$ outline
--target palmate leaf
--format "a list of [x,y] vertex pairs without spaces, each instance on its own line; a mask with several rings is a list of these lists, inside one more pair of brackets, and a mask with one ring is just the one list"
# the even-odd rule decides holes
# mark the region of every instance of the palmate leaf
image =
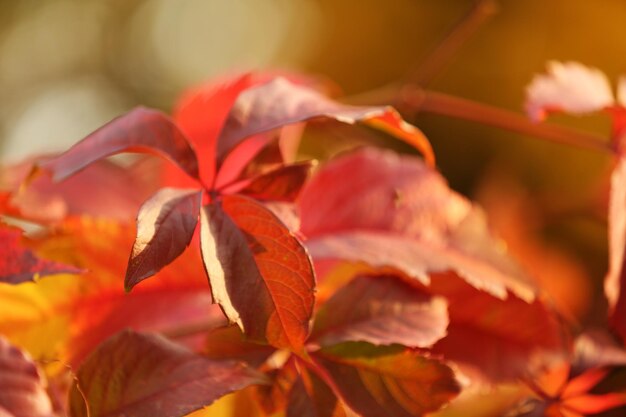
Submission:
[[313,356],[315,361],[330,374],[342,398],[351,408],[364,417],[407,417],[418,416],[438,409],[447,403],[459,393],[460,387],[451,369],[439,361],[403,347],[378,347],[365,343],[345,343],[317,351]]
[[77,373],[77,383],[70,395],[71,416],[76,417],[115,417],[182,416],[208,405],[224,395],[253,384],[261,384],[265,382],[263,375],[235,361],[214,361],[192,352],[158,335],[124,331],[110,338],[88,357]]
[[325,346],[350,341],[362,341],[377,345],[401,344],[408,347],[423,348],[429,347],[445,336],[448,324],[447,303],[442,297],[435,297],[412,286],[395,276],[371,276],[363,275],[355,278],[324,303],[316,315],[315,326],[311,339]]
[[53,417],[53,406],[46,392],[46,381],[42,374],[29,355],[9,343],[4,337],[0,336],[0,416],[5,417]]
[[194,149],[188,140],[171,119],[164,114],[156,110],[138,107],[106,124],[83,139],[61,155],[40,163],[39,167],[51,173],[55,181],[65,179],[94,162],[100,159],[123,152],[136,152],[155,153],[169,159],[177,165],[192,178],[199,179],[199,170],[197,157]]
[[203,260],[208,274],[214,299],[219,304],[230,321],[239,325],[248,337],[254,340],[265,341],[279,348],[286,347],[301,349],[309,331],[309,324],[314,302],[314,276],[309,257],[302,245],[271,211],[249,198],[234,195],[223,197],[221,203],[214,203],[203,207],[201,214],[201,244]]
[[403,271],[427,285],[431,272],[453,270],[474,286],[500,298],[506,298],[509,290],[524,300],[531,301],[535,295],[535,287],[521,270],[507,255],[501,242],[490,234],[482,211],[465,198],[449,189],[444,179],[436,172],[423,164],[419,159],[370,148],[366,148],[333,160],[322,167],[302,191],[298,203],[301,220],[301,232],[307,237],[306,244],[314,259],[334,259],[366,262],[373,266],[393,266]]
[[12,227],[0,222],[0,253],[2,254],[0,260],[0,283],[17,284],[34,280],[39,277],[66,273],[73,274],[81,273],[81,269],[70,265],[40,258],[21,242],[22,236],[22,231],[14,227]]
[[193,236],[198,220],[201,205],[202,191],[194,190],[184,190],[169,188],[163,188],[141,206],[137,219],[137,234],[129,261],[125,279],[125,287],[128,291],[139,282],[153,275],[180,255],[189,244]]
[[388,133],[410,144],[422,152],[429,163],[434,165],[434,156],[430,144],[424,135],[415,127],[403,121],[392,107],[361,107],[344,105],[329,99],[314,90],[294,84],[284,78],[278,77],[266,83],[250,88],[241,94],[235,103],[220,135],[218,142],[216,156],[218,166],[221,166],[225,159],[242,141],[248,137],[287,125],[319,118],[325,118],[349,124],[360,123]]

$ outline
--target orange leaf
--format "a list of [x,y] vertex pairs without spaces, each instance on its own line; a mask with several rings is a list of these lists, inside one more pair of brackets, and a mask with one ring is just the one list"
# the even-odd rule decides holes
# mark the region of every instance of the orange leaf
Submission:
[[308,334],[314,299],[314,276],[309,257],[299,241],[292,234],[269,210],[253,200],[240,196],[224,196],[221,205],[214,203],[203,207],[201,214],[201,244],[203,259],[210,281],[214,300],[219,304],[230,321],[239,325],[247,336],[254,340],[266,341],[277,347],[290,347],[296,350],[301,348]]

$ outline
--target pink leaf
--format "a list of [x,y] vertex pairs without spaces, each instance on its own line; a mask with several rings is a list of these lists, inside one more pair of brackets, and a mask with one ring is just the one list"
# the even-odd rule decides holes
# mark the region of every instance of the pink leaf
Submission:
[[22,232],[19,229],[0,223],[0,252],[3,256],[0,260],[0,283],[17,284],[29,281],[33,281],[39,277],[58,274],[67,273],[77,274],[82,271],[78,268],[57,262],[47,260],[38,258],[33,252],[22,244],[21,239]]
[[564,63],[553,61],[548,63],[548,74],[536,75],[526,89],[526,110],[531,119],[538,121],[544,119],[549,112],[560,111],[575,114],[583,114],[602,110],[614,104],[614,99],[610,84],[606,76],[600,70],[588,67],[576,62],[570,62]]
[[214,203],[203,207],[201,214],[201,243],[203,259],[209,278],[214,299],[220,305],[231,322],[237,323],[247,336],[254,340],[265,341],[277,347],[290,347],[296,350],[301,348],[308,334],[314,299],[314,276],[308,255],[300,243],[282,223],[270,211],[251,199],[235,195],[224,197],[221,204]]
[[166,157],[175,163],[192,178],[199,179],[198,162],[195,151],[187,139],[170,118],[158,111],[141,107],[137,107],[128,113],[113,120],[92,133],[62,154],[39,164],[41,168],[52,173],[53,179],[57,181],[67,178],[92,163],[100,159],[123,152],[136,152],[155,153]]
[[483,212],[463,197],[449,189],[445,181],[438,173],[424,165],[419,159],[372,149],[364,149],[332,161],[320,169],[303,190],[299,199],[302,233],[308,238],[306,244],[314,259],[338,259],[366,262],[374,266],[390,266],[399,268],[426,284],[430,273],[439,271],[454,270],[475,287],[487,291],[497,297],[506,298],[509,289],[524,300],[533,300],[535,292],[533,285],[504,251],[502,242],[490,235]]
[[125,278],[125,288],[129,290],[141,281],[153,275],[180,255],[189,244],[193,236],[199,216],[202,195],[202,191],[167,188],[163,188],[143,204],[137,218],[137,234],[130,257]]
[[263,376],[240,363],[232,361],[214,361],[192,352],[158,335],[124,331],[107,340],[87,358],[78,371],[78,385],[85,396],[89,407],[87,411],[81,394],[75,386],[70,395],[71,416],[76,417],[88,416],[93,417],[116,416],[136,417],[159,416],[182,416],[208,405],[224,395],[250,385],[264,383]]
[[447,304],[443,298],[433,297],[402,281],[398,276],[358,276],[345,286],[337,291],[329,300],[324,303],[316,316],[315,327],[312,339],[319,341],[323,346],[350,341],[363,341],[378,345],[402,344],[408,347],[421,348],[429,347],[445,336],[448,323]]
[[428,141],[418,129],[403,121],[391,107],[359,107],[340,104],[325,97],[314,90],[293,84],[285,79],[279,77],[265,84],[254,87],[242,93],[236,102],[218,140],[216,157],[218,166],[222,164],[227,155],[246,138],[261,133],[287,125],[317,118],[326,118],[349,124],[361,123],[386,132],[414,146],[422,152],[429,163],[434,163],[432,150]]
[[46,380],[30,357],[24,352],[10,344],[7,340],[0,336],[0,416],[5,417],[52,417],[54,413],[51,402],[46,392]]

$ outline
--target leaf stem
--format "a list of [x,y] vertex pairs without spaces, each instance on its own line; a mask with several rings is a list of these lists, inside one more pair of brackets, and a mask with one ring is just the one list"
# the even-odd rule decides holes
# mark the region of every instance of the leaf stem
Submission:
[[160,330],[159,333],[164,336],[171,339],[179,339],[204,333],[206,333],[219,327],[227,326],[226,318],[212,317],[201,321],[186,323],[182,325],[174,326]]

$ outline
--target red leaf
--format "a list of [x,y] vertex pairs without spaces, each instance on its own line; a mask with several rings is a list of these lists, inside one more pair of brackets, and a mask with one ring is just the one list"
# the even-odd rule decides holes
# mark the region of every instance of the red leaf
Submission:
[[265,383],[263,376],[239,363],[231,361],[213,361],[192,352],[158,335],[124,331],[109,339],[93,352],[78,371],[78,385],[85,396],[90,410],[85,410],[84,399],[75,386],[69,397],[72,417],[88,416],[92,417],[109,416],[143,417],[148,416],[183,416],[207,405],[226,394],[253,384]]
[[253,200],[240,196],[224,196],[221,206],[215,203],[205,206],[201,213],[201,243],[203,259],[209,278],[214,299],[220,305],[231,322],[237,323],[247,336],[254,340],[265,341],[277,347],[290,347],[296,350],[301,348],[308,334],[314,299],[314,276],[309,257],[301,244],[271,212]]
[[512,294],[502,301],[483,292],[475,289],[453,274],[438,274],[432,278],[431,289],[434,294],[444,296],[449,303],[450,324],[448,328],[448,335],[434,346],[433,351],[443,354],[445,358],[462,366],[465,374],[469,376],[486,378],[491,381],[513,380],[528,373],[528,365],[536,354],[557,355],[565,355],[567,348],[564,332],[555,314],[538,299],[529,304]]
[[611,325],[620,335],[622,340],[626,340],[626,295],[624,291],[626,284],[626,168],[626,157],[620,157],[612,173],[608,216],[609,260],[609,270],[605,279],[605,291],[609,304]]
[[315,165],[315,161],[306,161],[304,162],[282,166],[263,174],[257,176],[251,179],[247,185],[238,192],[244,194],[259,200],[282,201],[292,202],[296,199],[305,183],[309,177],[311,170]]
[[123,152],[141,152],[154,153],[167,157],[176,164],[191,177],[199,179],[198,163],[195,151],[188,140],[173,122],[164,114],[155,110],[138,107],[108,123],[92,133],[62,154],[39,164],[41,168],[52,173],[53,179],[57,181],[67,178],[92,163],[100,159]]
[[299,376],[290,391],[286,411],[286,417],[345,417],[346,415],[342,406],[333,392],[323,381],[314,374],[302,370],[302,375]]
[[350,124],[361,123],[386,132],[412,145],[422,152],[429,163],[434,165],[434,157],[429,142],[419,130],[403,121],[391,107],[359,107],[340,104],[327,98],[311,89],[293,84],[285,79],[278,77],[268,83],[251,88],[242,93],[234,105],[218,140],[216,158],[219,167],[227,155],[240,143],[248,137],[287,125],[317,118],[327,118]]
[[217,137],[235,101],[241,92],[255,83],[250,74],[244,74],[220,84],[213,83],[191,90],[183,95],[174,112],[174,118],[177,124],[190,139],[195,146],[200,164],[201,177],[205,184],[212,184],[215,176],[215,157]]
[[53,407],[46,391],[46,380],[30,357],[24,352],[10,344],[7,340],[0,336],[0,416],[5,417],[53,417]]
[[[153,161],[145,159],[139,161],[129,168],[123,168],[110,161],[105,160],[97,161],[63,182],[56,183],[46,176],[39,176],[31,180],[26,187],[20,187],[33,168],[33,160],[28,160],[20,164],[0,168],[1,186],[12,193],[4,210],[7,214],[36,222],[58,222],[71,215],[88,215],[123,220],[133,219],[141,204],[156,188],[158,178]],[[93,192],[93,185],[98,183],[98,192]]]
[[558,111],[575,114],[583,114],[601,110],[613,105],[614,99],[610,84],[605,74],[594,68],[590,68],[576,62],[570,62],[564,63],[553,61],[548,63],[548,75],[536,75],[526,89],[526,111],[533,120],[538,121],[544,119],[549,112]]
[[350,341],[363,341],[378,345],[402,344],[408,347],[428,348],[445,336],[448,323],[447,304],[443,298],[434,297],[413,287],[394,276],[358,276],[334,294],[329,300],[325,302],[316,316],[315,327],[312,338],[325,346]]
[[533,300],[535,292],[534,287],[513,261],[507,256],[502,243],[490,235],[483,212],[463,197],[450,190],[442,176],[426,166],[418,159],[373,149],[364,149],[335,160],[322,167],[303,189],[299,198],[301,221],[301,231],[308,239],[305,244],[315,259],[338,259],[366,262],[374,266],[393,266],[428,284],[430,272],[454,270],[475,287],[489,292],[497,297],[505,298],[509,289],[524,300]]
[[72,266],[39,258],[29,249],[20,242],[22,233],[19,229],[0,223],[0,252],[2,255],[0,262],[0,283],[17,284],[29,281],[34,281],[40,277],[51,275],[66,273],[76,274],[81,272],[80,269]]
[[237,326],[218,327],[209,332],[206,337],[206,342],[202,351],[204,355],[211,359],[219,360],[228,359],[236,359],[244,362],[256,368],[262,365],[268,358],[268,357],[276,352],[275,348],[269,346],[251,342],[246,340],[245,336]]
[[125,278],[125,288],[129,290],[141,281],[153,275],[180,255],[189,244],[193,236],[198,220],[201,205],[202,191],[164,188],[151,197],[140,209],[137,219],[137,234],[130,257]]
[[382,348],[363,343],[346,343],[315,353],[315,360],[331,375],[342,398],[351,408],[364,417],[410,417],[437,410],[456,396],[461,390],[451,369],[440,362],[414,351],[393,347]]
[[[158,273],[156,279],[145,281],[130,293],[125,293],[121,279],[124,275],[135,234],[134,225],[127,223],[118,223],[107,220],[82,218],[67,220],[56,229],[56,233],[32,243],[37,255],[63,262],[69,262],[88,270],[80,276],[62,275],[33,284],[29,283],[17,286],[0,285],[0,296],[3,306],[0,332],[27,349],[35,358],[46,360],[55,359],[75,366],[103,340],[125,328],[170,333],[178,329],[202,324],[203,328],[223,325],[225,321],[222,312],[212,302],[198,247],[189,248],[177,259]],[[203,334],[195,338],[180,339],[199,347],[204,341]]]

